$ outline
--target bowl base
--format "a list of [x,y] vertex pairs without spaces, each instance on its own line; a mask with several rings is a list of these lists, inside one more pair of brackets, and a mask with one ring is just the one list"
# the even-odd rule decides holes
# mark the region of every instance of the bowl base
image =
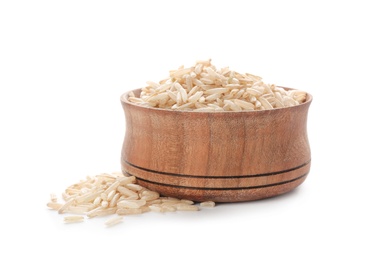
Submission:
[[270,186],[253,188],[251,186],[249,189],[243,188],[232,189],[218,188],[210,189],[212,188],[198,188],[182,187],[159,183],[155,183],[145,180],[137,178],[136,179],[137,184],[157,192],[162,196],[172,197],[191,200],[197,202],[209,201],[220,202],[239,202],[259,200],[277,196],[290,192],[304,182],[308,174],[306,174],[290,182],[284,182]]

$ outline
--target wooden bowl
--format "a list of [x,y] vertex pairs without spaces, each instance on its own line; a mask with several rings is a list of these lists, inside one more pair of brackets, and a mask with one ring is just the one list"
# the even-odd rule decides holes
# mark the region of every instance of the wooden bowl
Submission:
[[[120,97],[126,120],[126,129],[121,158],[122,169],[125,174],[135,176],[138,183],[165,196],[170,196],[197,201],[233,202],[257,200],[275,196],[291,191],[305,180],[310,170],[311,159],[309,142],[307,136],[307,118],[308,110],[313,97],[308,93],[305,103],[293,107],[259,111],[243,112],[208,112],[176,111],[167,109],[149,108],[139,106],[128,101],[128,92]],[[134,93],[139,96],[141,89],[136,89]]]

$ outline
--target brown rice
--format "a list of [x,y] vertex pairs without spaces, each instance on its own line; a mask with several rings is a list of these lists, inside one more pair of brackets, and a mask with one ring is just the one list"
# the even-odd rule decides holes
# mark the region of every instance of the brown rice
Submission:
[[248,73],[240,73],[231,70],[227,67],[218,69],[213,65],[210,59],[205,61],[197,61],[194,66],[186,68],[182,66],[176,70],[170,70],[169,77],[158,82],[147,81],[147,86],[143,87],[139,97],[136,97],[134,93],[130,92],[129,97],[129,101],[142,106],[178,110],[198,111],[202,112],[243,111],[264,110],[294,106],[305,102],[306,98],[306,92],[298,90],[287,90],[281,87],[271,84],[264,83],[262,78]]
[[[158,193],[137,184],[134,176],[125,176],[121,173],[104,173],[93,177],[87,177],[86,180],[82,180],[78,183],[69,186],[62,195],[64,202],[58,202],[57,195],[51,194],[50,201],[46,204],[50,209],[57,210],[59,214],[74,214],[63,218],[65,223],[84,222],[83,214],[90,218],[113,215],[119,215],[104,222],[107,227],[112,226],[121,222],[124,216],[128,215],[141,214],[150,211],[158,212],[193,211],[198,211],[200,208],[194,201],[169,197],[163,197]],[[208,202],[210,206],[214,206],[213,202]],[[202,207],[208,205],[200,204]]]

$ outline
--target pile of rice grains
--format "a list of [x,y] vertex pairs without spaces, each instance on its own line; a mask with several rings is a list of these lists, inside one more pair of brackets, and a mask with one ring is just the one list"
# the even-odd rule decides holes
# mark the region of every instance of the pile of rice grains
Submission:
[[[299,90],[286,89],[270,84],[264,83],[260,77],[246,73],[242,74],[231,70],[227,67],[218,69],[208,60],[196,62],[195,66],[187,68],[182,67],[171,71],[169,77],[157,83],[148,81],[146,87],[143,87],[139,97],[132,92],[129,93],[129,101],[138,105],[155,108],[188,111],[207,112],[242,111],[264,110],[288,107],[302,104],[306,99],[306,93]],[[136,178],[132,176],[125,176],[121,173],[104,173],[93,177],[89,177],[67,188],[62,195],[63,203],[59,202],[58,198],[53,193],[47,206],[61,214],[68,213],[64,218],[65,223],[83,222],[85,214],[88,218],[100,216],[113,216],[105,222],[105,226],[112,226],[121,222],[124,215],[139,214],[151,211],[156,212],[197,211],[203,207],[214,207],[215,203],[211,201],[202,202],[198,204],[193,201],[168,197],[163,197],[158,193],[136,184]]]
[[157,83],[148,81],[146,86],[142,89],[140,95],[136,96],[133,91],[129,93],[129,101],[138,105],[149,107],[167,109],[201,112],[249,111],[264,110],[294,106],[303,103],[306,99],[306,92],[300,90],[290,89],[285,89],[272,84],[267,84],[262,81],[262,78],[248,73],[239,73],[231,70],[227,67],[219,69],[212,65],[210,59],[206,61],[197,61],[194,67],[185,68],[182,66],[176,70],[171,70],[168,78],[162,80]]
[[104,223],[107,226],[112,226],[121,222],[124,215],[139,214],[151,211],[155,212],[196,211],[203,207],[214,207],[215,203],[211,201],[202,202],[198,204],[193,201],[168,197],[163,197],[158,193],[136,184],[136,178],[133,176],[126,177],[121,173],[105,173],[92,177],[88,176],[86,179],[79,182],[68,187],[62,195],[63,203],[60,202],[55,194],[51,194],[50,201],[46,204],[50,209],[57,210],[59,214],[68,213],[64,218],[64,223],[70,223],[83,222],[85,214],[87,218],[114,215]]

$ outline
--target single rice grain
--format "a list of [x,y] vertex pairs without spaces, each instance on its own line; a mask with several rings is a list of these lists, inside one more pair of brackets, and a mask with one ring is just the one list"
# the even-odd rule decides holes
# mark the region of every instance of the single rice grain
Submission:
[[74,216],[65,216],[64,219],[64,223],[73,223],[82,222],[84,221],[84,217],[83,216],[79,216],[78,215]]
[[201,202],[200,205],[201,207],[205,207],[210,208],[215,207],[215,202],[213,201],[203,201],[205,202]]
[[104,222],[104,224],[108,227],[110,227],[118,224],[122,222],[123,220],[123,216],[116,216],[118,217],[113,217]]

